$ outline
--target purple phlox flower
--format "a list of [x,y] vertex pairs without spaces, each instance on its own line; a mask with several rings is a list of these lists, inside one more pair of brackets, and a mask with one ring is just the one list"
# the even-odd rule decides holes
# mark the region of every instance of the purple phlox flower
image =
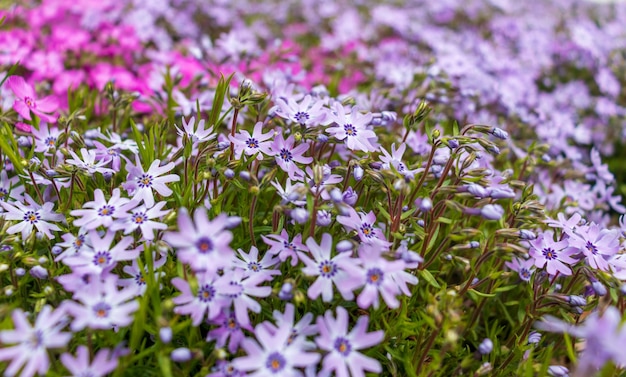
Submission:
[[[145,264],[143,272],[139,267],[137,260],[133,260],[132,265],[127,265],[123,267],[123,272],[133,277],[130,278],[119,279],[117,284],[121,287],[127,287],[136,291],[136,295],[144,295],[147,288],[147,283],[144,275],[148,273],[148,266]],[[154,280],[159,282],[159,278],[165,275],[165,273],[157,271],[160,268],[166,263],[168,257],[162,257],[156,260],[156,253],[153,253],[153,261]]]
[[42,205],[37,204],[27,193],[24,197],[26,203],[16,202],[11,203],[0,201],[0,205],[4,208],[5,212],[0,213],[0,216],[9,221],[20,221],[7,229],[8,234],[20,233],[24,242],[32,232],[34,228],[51,239],[54,237],[51,231],[58,231],[62,230],[57,225],[49,222],[59,222],[64,220],[64,216],[53,212],[54,203],[47,202]]
[[380,151],[384,154],[379,157],[383,164],[382,169],[389,170],[393,167],[396,171],[406,177],[413,177],[417,173],[419,169],[410,170],[407,165],[402,162],[402,157],[406,149],[406,144],[402,142],[397,150],[394,142],[391,147],[391,153],[381,146]]
[[600,203],[605,202],[609,204],[612,209],[621,214],[626,213],[626,207],[621,204],[621,195],[613,195],[615,188],[614,186],[607,186],[606,182],[599,180],[601,181],[597,181],[593,188],[593,192],[596,196],[595,203]]
[[286,306],[284,314],[277,310],[273,310],[273,315],[276,325],[268,321],[263,322],[262,325],[264,325],[268,328],[270,332],[275,333],[281,327],[286,324],[291,327],[291,334],[287,340],[288,343],[297,342],[301,343],[303,349],[311,350],[315,349],[315,344],[307,339],[307,337],[318,333],[317,327],[315,323],[312,324],[314,318],[312,313],[307,313],[295,324],[295,306],[289,302]]
[[339,140],[343,140],[349,150],[360,150],[366,152],[372,152],[376,151],[378,146],[376,142],[377,138],[375,132],[367,128],[372,119],[372,114],[368,113],[364,115],[359,112],[356,107],[351,109],[350,114],[346,114],[344,107],[339,103],[335,103],[334,108],[334,112],[329,112],[327,118],[326,123],[335,123],[325,131]]
[[[0,343],[4,345],[0,350],[0,361],[11,361],[9,365],[4,371],[4,376],[10,377],[16,375],[24,365],[20,376],[27,377],[46,374],[49,368],[50,363],[47,350],[49,349],[65,347],[71,339],[72,333],[60,332],[67,324],[64,311],[61,309],[53,310],[51,306],[45,305],[37,317],[34,326],[30,325],[24,312],[18,308],[12,311],[14,330],[6,330],[0,331]],[[9,343],[15,345],[8,347]]]
[[305,185],[301,182],[296,182],[292,185],[291,179],[287,178],[285,182],[285,186],[284,189],[278,180],[271,182],[272,186],[277,189],[277,193],[282,199],[282,204],[286,204],[291,203],[297,206],[302,206],[306,204],[306,200],[305,199],[307,190]]
[[237,320],[234,312],[228,309],[224,309],[211,323],[218,326],[220,326],[208,332],[206,341],[216,341],[216,347],[219,348],[224,347],[228,342],[228,350],[231,354],[235,354],[239,348],[241,343],[245,337],[243,330],[251,331],[252,333],[253,329],[251,325],[241,325]]
[[114,230],[124,230],[124,234],[128,234],[140,228],[144,240],[152,241],[156,231],[168,229],[166,224],[152,220],[161,218],[170,212],[170,210],[162,210],[166,203],[162,201],[157,203],[152,207],[148,209],[144,205],[134,208],[129,216],[114,223],[110,228]]
[[101,225],[108,229],[116,219],[123,219],[129,216],[128,211],[136,207],[138,203],[125,198],[120,198],[120,188],[113,189],[112,197],[107,201],[102,190],[97,188],[94,192],[94,200],[87,202],[83,205],[83,209],[70,211],[71,216],[80,217],[74,220],[74,225],[89,230],[95,229]]
[[75,292],[73,297],[76,301],[65,300],[62,304],[68,314],[74,318],[70,326],[73,332],[79,331],[87,327],[93,329],[110,329],[129,326],[134,319],[133,314],[139,307],[139,303],[134,298],[136,292],[132,289],[126,289],[118,290],[117,276],[113,275],[108,275],[104,280],[100,278],[92,279],[89,284],[89,288]]
[[110,148],[121,150],[125,150],[130,152],[135,155],[139,152],[139,150],[136,141],[130,138],[122,138],[122,136],[116,133],[108,131],[108,136],[102,134],[98,137],[109,142],[113,144]]
[[200,119],[196,125],[195,117],[192,117],[187,123],[183,117],[182,122],[182,129],[176,127],[178,136],[183,137],[185,134],[192,144],[202,143],[214,139],[217,135],[213,131],[213,126],[208,127],[210,128],[205,129],[205,119]]
[[578,251],[570,246],[568,240],[554,241],[554,233],[550,229],[541,234],[534,240],[530,242],[530,256],[534,259],[534,263],[537,268],[543,268],[545,265],[547,272],[551,275],[555,275],[557,271],[563,275],[571,275],[572,271],[567,265],[575,264],[579,261],[572,257]]
[[53,152],[56,148],[56,144],[61,132],[57,127],[50,126],[46,123],[41,123],[38,130],[34,128],[32,129],[32,133],[35,139],[35,151],[40,153],[45,152]]
[[591,375],[596,371],[603,367],[608,361],[612,361],[617,365],[626,365],[626,355],[623,351],[624,344],[626,344],[626,329],[621,323],[621,314],[617,308],[609,305],[601,316],[598,310],[589,315],[582,324],[577,326],[570,324],[551,316],[544,316],[544,321],[535,323],[535,327],[545,331],[567,333],[576,337],[585,339],[585,347],[578,360],[577,370],[582,375]]
[[301,180],[297,177],[302,177],[304,174],[301,168],[296,165],[296,163],[304,164],[308,164],[312,162],[314,158],[302,156],[303,154],[309,150],[310,146],[308,142],[303,142],[294,147],[294,136],[292,135],[285,140],[282,134],[278,132],[270,146],[271,155],[275,156],[276,163],[279,165],[282,170],[288,173],[290,179],[295,180]]
[[76,271],[72,271],[72,273],[59,276],[56,277],[56,279],[63,287],[64,291],[75,293],[81,291],[90,289],[90,283],[95,280],[100,278],[101,274],[87,273],[80,273]]
[[[20,202],[23,200],[24,186],[20,184],[19,176],[14,176],[9,179],[6,170],[0,170],[0,202]],[[2,208],[0,205],[0,212],[2,212]]]
[[552,365],[548,367],[548,373],[550,376],[557,377],[569,377],[569,370],[567,367],[559,365]]
[[315,195],[317,194],[319,189],[321,188],[321,192],[320,195],[323,200],[329,200],[330,196],[326,187],[326,186],[331,185],[336,185],[343,181],[343,177],[337,174],[332,174],[332,168],[326,164],[321,166],[322,172],[321,182],[319,182],[319,185],[316,185],[314,175],[314,170],[310,167],[306,167],[305,171],[306,175],[303,177],[303,181],[311,188],[311,192]]
[[[190,100],[180,91],[175,89],[172,93],[172,97],[177,105],[173,108],[180,112],[183,116],[187,117],[188,116],[197,109],[197,101],[200,107],[200,111],[209,107],[210,107],[211,99],[213,98],[213,94],[209,91],[205,91],[200,93],[196,98],[196,100]],[[193,117],[190,121],[190,123],[193,123]]]
[[233,360],[233,364],[237,369],[254,373],[247,374],[252,377],[259,377],[270,376],[283,377],[300,376],[303,374],[296,368],[305,368],[317,364],[320,354],[306,352],[302,347],[302,343],[296,342],[289,343],[288,340],[292,333],[292,328],[286,321],[272,333],[265,325],[258,325],[255,329],[256,340],[249,338],[243,340],[242,345],[247,355]]
[[211,369],[211,373],[210,373],[205,377],[245,377],[246,375],[245,373],[239,370],[234,366],[232,362],[225,360],[219,360],[215,366]]
[[248,314],[248,309],[258,314],[261,310],[261,306],[253,297],[258,297],[262,298],[270,295],[272,289],[268,286],[258,286],[266,281],[266,277],[261,274],[257,274],[246,277],[246,271],[239,268],[234,268],[233,270],[225,272],[222,278],[228,282],[229,286],[232,290],[226,294],[233,304],[236,317],[238,322],[245,326],[251,323]]
[[252,134],[245,130],[240,130],[234,137],[229,134],[229,140],[234,144],[235,158],[240,159],[242,155],[251,156],[257,154],[256,158],[262,160],[265,155],[272,155],[270,148],[272,142],[268,140],[275,134],[271,131],[264,133],[262,132],[263,124],[262,122],[257,122],[254,127]]
[[516,195],[512,188],[507,184],[500,183],[506,178],[498,174],[491,177],[488,189],[488,196],[494,199],[500,199],[515,198]]
[[92,248],[83,248],[77,254],[69,256],[63,259],[64,263],[69,266],[78,273],[85,274],[101,274],[110,272],[116,265],[118,261],[122,261],[135,259],[139,254],[139,250],[135,249],[127,249],[133,242],[132,237],[123,237],[116,243],[112,242],[117,235],[114,231],[108,230],[101,239],[97,231],[91,230],[88,234],[89,243]]
[[590,154],[590,158],[592,165],[589,169],[588,174],[592,181],[598,178],[602,180],[606,183],[610,183],[614,181],[614,176],[609,170],[608,165],[602,163],[601,157],[599,152],[596,148],[592,148]]
[[226,308],[230,305],[229,295],[239,292],[237,287],[231,286],[227,280],[222,278],[211,272],[201,272],[196,274],[198,285],[197,292],[193,293],[188,282],[180,278],[173,278],[172,283],[182,294],[172,299],[176,306],[174,312],[178,314],[191,315],[193,326],[197,326],[205,319],[213,320]]
[[302,235],[298,234],[290,241],[289,235],[284,228],[279,235],[271,234],[266,236],[262,235],[261,237],[265,244],[271,247],[265,253],[272,255],[278,255],[282,263],[286,260],[291,257],[291,265],[294,266],[298,263],[298,252],[308,251],[307,247],[302,242]]
[[332,237],[329,233],[324,233],[320,244],[318,245],[312,237],[308,238],[306,243],[313,260],[304,252],[298,253],[305,266],[302,270],[305,275],[318,277],[314,283],[309,287],[307,294],[309,298],[313,300],[318,298],[321,295],[324,302],[330,302],[333,298],[333,284],[335,285],[345,300],[351,300],[355,297],[347,281],[354,278],[345,271],[345,266],[356,262],[351,257],[350,253],[341,253],[331,258],[331,253],[333,248]]
[[609,265],[607,261],[610,257],[618,253],[620,246],[619,239],[620,235],[619,231],[612,229],[603,229],[594,222],[589,225],[585,225],[578,228],[568,240],[569,246],[577,249],[585,255],[587,263],[592,267],[605,271],[609,270]]
[[199,208],[195,210],[193,222],[185,208],[181,208],[178,215],[179,233],[170,232],[166,233],[163,239],[175,249],[178,257],[182,262],[188,264],[195,271],[205,271],[215,272],[221,268],[227,267],[234,256],[234,252],[229,245],[233,237],[232,233],[227,230],[228,224],[228,217],[224,212],[212,220],[208,219],[206,210]]
[[431,151],[432,146],[428,141],[428,135],[420,133],[421,132],[411,130],[408,134],[406,141],[406,145],[408,145],[413,151],[415,153],[421,156],[427,156]]
[[97,377],[103,377],[114,371],[118,364],[118,360],[109,349],[100,349],[95,356],[92,362],[90,363],[89,351],[87,347],[82,345],[77,348],[75,357],[68,353],[62,354],[60,358],[62,363],[72,375],[76,376]]
[[92,247],[89,241],[88,236],[86,231],[81,231],[76,235],[69,233],[64,234],[61,238],[65,241],[56,245],[66,250],[56,256],[55,261],[60,261],[67,257],[76,255],[80,252],[85,250],[89,250],[89,252],[93,252]]
[[96,158],[107,163],[111,162],[111,168],[115,171],[120,171],[121,167],[121,153],[119,148],[115,147],[108,147],[97,141],[93,141],[95,148]]
[[295,123],[308,127],[314,127],[323,122],[326,117],[327,109],[323,107],[326,101],[315,99],[310,95],[306,95],[299,104],[292,98],[278,98],[276,102],[279,108],[277,115],[283,118],[288,119]]
[[509,269],[518,273],[521,280],[525,282],[529,282],[532,275],[534,271],[535,260],[532,258],[526,259],[515,257],[509,262],[505,262],[505,264]]
[[27,84],[23,78],[18,76],[12,76],[7,79],[7,86],[12,90],[15,95],[15,101],[12,108],[25,119],[31,120],[31,111],[45,122],[53,123],[56,121],[57,117],[48,113],[54,113],[58,108],[58,102],[54,97],[50,96],[38,99],[37,98],[34,88]]
[[549,226],[555,228],[561,228],[565,233],[571,237],[577,229],[584,221],[581,224],[582,217],[579,213],[575,213],[567,220],[564,213],[559,212],[557,215],[557,220],[551,219],[543,221]]
[[89,174],[93,174],[97,172],[102,174],[107,173],[114,173],[116,172],[112,169],[104,167],[110,161],[101,159],[99,162],[96,162],[97,155],[95,150],[88,150],[84,148],[81,148],[82,159],[72,150],[69,151],[73,158],[65,160],[65,162],[71,165],[77,166],[79,168],[85,170]]
[[329,375],[334,371],[337,376],[345,377],[350,376],[364,376],[366,372],[380,373],[382,369],[378,361],[357,351],[379,344],[384,339],[384,332],[380,330],[367,333],[368,321],[368,316],[361,316],[352,330],[348,333],[349,318],[347,310],[340,306],[337,310],[337,317],[333,318],[332,311],[328,310],[324,315],[317,318],[319,334],[315,340],[319,348],[327,352],[323,360],[322,371],[323,375]]
[[133,200],[138,202],[143,200],[147,208],[152,207],[155,203],[153,190],[162,196],[166,197],[172,195],[172,190],[165,185],[167,183],[180,181],[180,177],[175,174],[162,175],[173,169],[175,165],[172,161],[164,166],[160,166],[160,160],[154,160],[151,164],[147,171],[143,170],[142,166],[137,157],[135,166],[127,162],[126,170],[129,172],[125,186],[126,190],[132,192]]
[[254,246],[250,246],[250,253],[245,253],[242,249],[238,249],[237,251],[240,258],[234,258],[232,266],[237,267],[246,271],[245,276],[250,276],[256,274],[262,274],[266,276],[266,280],[270,281],[273,279],[273,275],[280,275],[280,271],[275,269],[270,269],[277,265],[281,260],[273,254],[266,252],[261,260],[259,260],[259,250]]
[[[66,176],[60,176],[62,175],[55,176],[45,175],[42,173],[36,172],[32,172],[34,180],[37,185],[43,185],[46,189],[43,194],[45,199],[53,194],[56,198],[56,192],[53,191],[52,184],[56,185],[59,190],[62,188],[68,188],[71,184],[71,178]],[[47,159],[42,162],[41,167],[44,171],[49,172],[53,171],[50,167]],[[25,179],[27,184],[32,185],[33,183],[29,175],[20,176]],[[61,158],[62,154],[59,152],[57,152],[57,158]]]
[[373,210],[366,214],[363,212],[357,213],[355,209],[351,207],[347,207],[348,215],[346,216],[337,216],[337,221],[348,229],[357,231],[360,240],[366,243],[377,245],[384,248],[388,248],[390,244],[386,239],[383,232],[380,228],[375,227],[376,217]]
[[[362,287],[363,289],[357,298],[357,304],[363,309],[368,308],[373,305],[376,310],[379,306],[379,294],[382,296],[386,304],[391,308],[395,308],[399,307],[399,302],[396,297],[401,291],[398,285],[391,275],[396,274],[403,271],[405,264],[402,260],[389,261],[382,256],[381,251],[376,245],[361,244],[358,250],[359,259],[357,263],[352,263],[344,266],[350,277],[345,283],[346,289],[356,290]],[[417,283],[417,277],[409,283],[413,282]]]

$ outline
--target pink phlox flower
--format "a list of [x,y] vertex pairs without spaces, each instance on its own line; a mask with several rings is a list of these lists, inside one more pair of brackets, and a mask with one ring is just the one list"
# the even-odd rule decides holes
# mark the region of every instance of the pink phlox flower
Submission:
[[107,201],[102,190],[97,188],[94,192],[94,200],[83,204],[83,209],[74,210],[69,213],[75,217],[81,217],[74,220],[74,225],[89,230],[95,229],[101,225],[106,228],[110,227],[118,219],[123,219],[129,216],[128,211],[136,207],[138,203],[125,198],[121,198],[119,188],[115,188],[110,199]]
[[245,276],[250,276],[256,274],[262,274],[266,276],[266,280],[271,281],[274,275],[280,275],[280,271],[272,268],[273,267],[280,263],[279,258],[273,254],[266,252],[261,260],[259,260],[259,250],[254,246],[250,246],[250,253],[246,253],[241,249],[236,250],[240,258],[234,258],[232,265],[234,267],[240,268],[246,271]]
[[299,104],[292,97],[284,98],[279,98],[276,100],[279,110],[276,115],[305,127],[313,127],[323,123],[328,111],[324,106],[324,101],[317,99],[313,99],[312,95],[306,95]]
[[234,149],[236,159],[241,159],[242,155],[251,156],[256,155],[257,160],[262,160],[265,155],[272,155],[270,146],[273,142],[268,140],[275,134],[271,131],[264,133],[262,132],[263,124],[262,122],[257,122],[254,127],[252,135],[246,130],[240,130],[234,137],[230,135],[228,137],[230,141],[234,144]]
[[266,253],[272,255],[278,255],[282,263],[288,259],[286,258],[291,258],[291,265],[294,266],[298,263],[298,252],[308,251],[308,249],[302,242],[302,234],[297,234],[290,242],[290,237],[284,228],[279,235],[275,234],[263,235],[261,237],[264,243],[271,247],[269,248]]
[[[60,332],[67,324],[64,310],[60,309],[53,310],[51,306],[45,305],[37,316],[34,326],[30,325],[24,312],[19,308],[12,310],[12,317],[14,330],[6,330],[0,331],[0,343],[4,345],[0,350],[0,361],[10,361],[9,365],[4,371],[4,376],[10,377],[16,375],[21,368],[20,377],[31,377],[36,374],[45,375],[49,368],[50,362],[47,349],[64,348],[72,338],[72,333]],[[8,344],[15,344],[9,348]]]
[[117,276],[112,274],[103,279],[101,278],[92,279],[89,284],[89,288],[75,292],[74,299],[77,301],[67,300],[61,304],[68,314],[74,318],[70,326],[73,332],[79,331],[85,328],[109,330],[114,328],[125,327],[131,324],[134,319],[133,313],[139,308],[139,303],[133,299],[137,293],[132,289],[126,289],[118,290]]
[[0,213],[0,217],[10,221],[18,221],[18,223],[11,226],[6,230],[8,234],[20,233],[24,242],[32,232],[34,228],[45,235],[50,239],[55,238],[51,231],[60,231],[61,229],[55,224],[50,222],[61,222],[66,218],[61,214],[53,213],[54,202],[47,202],[41,205],[36,202],[26,193],[24,197],[26,203],[16,202],[0,202],[0,207],[1,205],[6,212]]
[[380,373],[382,369],[378,361],[357,351],[379,344],[384,339],[384,332],[380,330],[368,333],[367,329],[369,320],[367,316],[359,317],[355,326],[348,333],[349,319],[348,311],[339,305],[336,310],[337,316],[333,319],[333,313],[329,310],[322,316],[317,316],[317,325],[319,333],[315,341],[320,349],[326,352],[322,364],[322,375],[327,376],[333,372],[338,376],[364,376],[366,372]]
[[554,234],[552,230],[548,230],[541,234],[534,240],[530,242],[531,247],[529,252],[530,256],[534,259],[534,263],[537,268],[541,268],[546,267],[546,271],[551,275],[554,275],[558,272],[564,275],[571,275],[572,271],[568,265],[573,265],[579,261],[573,257],[578,251],[574,248],[570,247],[568,240],[554,241]]
[[308,142],[303,142],[296,146],[294,146],[295,140],[293,135],[290,136],[285,140],[282,133],[278,133],[270,146],[271,155],[275,156],[276,163],[279,165],[282,170],[288,173],[290,179],[295,180],[299,180],[298,177],[302,177],[304,174],[302,170],[296,163],[304,164],[308,164],[312,162],[314,158],[302,156],[303,154],[309,150],[310,146]]
[[302,270],[305,275],[310,276],[317,276],[316,280],[309,288],[307,292],[308,297],[313,300],[318,298],[321,295],[324,302],[330,302],[333,298],[333,285],[337,288],[345,300],[352,300],[354,296],[352,287],[347,283],[355,277],[346,272],[347,265],[355,263],[355,260],[351,258],[350,253],[340,253],[333,257],[330,256],[333,249],[332,237],[329,233],[324,233],[320,244],[318,245],[312,237],[308,238],[306,244],[313,259],[312,260],[306,252],[299,252],[298,254],[305,266]]
[[117,264],[117,262],[131,260],[137,258],[139,254],[139,250],[135,249],[129,249],[133,241],[132,237],[122,237],[118,242],[114,242],[116,235],[116,231],[107,230],[103,237],[99,236],[97,231],[90,229],[88,236],[91,248],[83,248],[76,254],[64,258],[63,262],[78,273],[83,274],[92,274],[101,275],[110,272]]
[[157,159],[152,162],[149,168],[145,172],[137,156],[136,165],[127,163],[126,168],[129,174],[127,178],[126,187],[127,191],[132,192],[133,200],[139,202],[143,200],[147,208],[151,208],[155,203],[153,190],[165,197],[170,196],[173,192],[165,183],[176,182],[180,180],[179,176],[175,174],[162,175],[174,169],[175,164],[171,162],[163,166],[160,166],[161,161]]
[[68,353],[62,354],[60,358],[66,369],[75,376],[104,377],[115,370],[118,364],[118,361],[114,354],[108,349],[100,349],[94,357],[92,362],[90,363],[89,351],[87,347],[82,345],[77,348],[75,357]]
[[587,263],[592,267],[605,271],[609,270],[609,265],[607,261],[610,257],[618,253],[620,246],[619,239],[620,235],[619,231],[612,229],[604,229],[594,223],[589,224],[578,228],[568,240],[569,245],[579,250],[585,255]]
[[12,90],[16,97],[13,106],[14,110],[26,120],[32,120],[31,116],[31,112],[39,117],[43,122],[52,123],[56,122],[57,117],[49,114],[58,110],[58,102],[54,97],[50,96],[39,99],[37,97],[34,88],[26,83],[26,82],[22,77],[16,76],[12,76],[7,79],[7,86]]
[[334,106],[334,112],[329,112],[326,121],[333,124],[325,131],[338,139],[344,141],[349,150],[358,150],[366,152],[373,152],[377,150],[378,146],[376,142],[377,137],[374,131],[367,128],[372,119],[372,114],[368,113],[364,115],[359,112],[356,108],[352,108],[350,113],[347,114],[342,104],[337,102]]
[[234,252],[229,245],[233,237],[232,233],[227,230],[228,217],[224,212],[212,220],[208,219],[206,210],[199,208],[194,211],[193,222],[186,209],[182,208],[178,215],[178,223],[179,233],[169,232],[164,235],[163,240],[172,246],[181,262],[187,264],[195,271],[206,271],[215,272],[219,269],[229,266],[231,261],[234,256]]

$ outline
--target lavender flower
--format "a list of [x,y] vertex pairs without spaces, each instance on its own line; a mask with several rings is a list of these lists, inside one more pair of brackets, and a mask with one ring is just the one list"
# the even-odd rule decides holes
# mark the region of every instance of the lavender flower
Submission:
[[115,357],[109,349],[100,349],[90,364],[89,349],[85,346],[78,346],[75,359],[71,354],[67,353],[62,354],[60,358],[64,366],[75,376],[103,377],[114,371],[118,364],[117,358]]
[[88,230],[92,230],[101,225],[107,228],[111,226],[116,219],[123,219],[129,216],[128,211],[136,207],[138,203],[125,198],[120,198],[120,190],[115,188],[111,197],[107,202],[101,189],[94,190],[94,201],[86,202],[83,206],[84,209],[74,210],[69,213],[73,216],[82,218],[74,220],[74,225],[81,227]]
[[52,240],[54,237],[51,231],[61,231],[58,226],[49,222],[50,221],[58,222],[63,220],[64,216],[53,212],[54,204],[50,202],[44,203],[42,206],[37,203],[27,194],[24,195],[26,204],[18,202],[9,203],[9,202],[0,201],[0,205],[6,212],[0,214],[4,219],[12,221],[20,221],[6,230],[8,234],[20,233],[24,242],[35,228]]
[[236,293],[238,289],[229,285],[225,279],[221,279],[213,273],[207,272],[203,272],[196,275],[198,282],[198,289],[196,293],[193,293],[188,282],[180,278],[174,278],[171,283],[175,287],[183,293],[172,300],[177,305],[173,312],[179,314],[191,315],[193,326],[198,326],[201,322],[207,318],[210,320],[214,319],[226,308],[230,305],[229,295]]
[[573,264],[578,261],[572,257],[576,251],[570,247],[567,240],[555,242],[553,238],[553,231],[545,231],[543,234],[539,235],[537,239],[531,242],[530,256],[534,258],[535,267],[542,268],[545,266],[548,273],[554,275],[558,272],[564,275],[571,275],[571,270],[566,264]]
[[125,185],[126,190],[132,192],[133,198],[132,199],[138,203],[143,200],[147,208],[151,208],[155,204],[153,190],[162,196],[166,197],[172,195],[172,190],[165,185],[167,183],[180,181],[180,177],[175,174],[162,175],[173,169],[175,164],[172,162],[160,167],[161,160],[157,160],[153,161],[147,171],[144,171],[139,161],[134,165],[127,163],[128,179]]
[[309,150],[310,147],[308,143],[304,142],[299,144],[298,146],[294,146],[294,136],[289,136],[286,141],[281,133],[278,133],[270,146],[271,155],[275,156],[276,163],[279,165],[282,170],[288,173],[290,180],[298,180],[305,175],[302,169],[295,164],[297,163],[304,164],[308,164],[312,162],[314,158],[302,156],[304,153]]
[[234,145],[235,157],[239,160],[244,153],[247,156],[252,156],[258,153],[257,159],[262,160],[264,155],[271,155],[270,146],[272,142],[268,140],[272,138],[273,132],[262,133],[263,123],[261,122],[256,122],[252,135],[248,131],[244,130],[239,131],[234,137],[229,135],[229,139]]

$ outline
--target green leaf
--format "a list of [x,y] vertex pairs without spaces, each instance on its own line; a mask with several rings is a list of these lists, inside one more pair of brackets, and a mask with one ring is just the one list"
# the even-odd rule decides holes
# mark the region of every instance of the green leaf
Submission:
[[422,278],[428,283],[434,287],[440,289],[441,287],[432,274],[427,270],[422,270],[419,272]]
[[477,295],[477,296],[489,298],[494,297],[497,295],[494,293],[486,293],[480,292],[474,289],[469,289],[469,292]]

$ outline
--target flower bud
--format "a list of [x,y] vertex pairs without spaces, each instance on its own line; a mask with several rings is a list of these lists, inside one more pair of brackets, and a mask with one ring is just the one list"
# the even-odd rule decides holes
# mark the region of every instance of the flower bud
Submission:
[[327,135],[323,134],[319,134],[317,137],[317,141],[320,143],[324,143],[328,142],[329,139]]
[[569,375],[569,371],[566,367],[558,365],[548,366],[548,373],[550,376],[557,377],[568,377]]
[[[228,168],[224,171],[224,175],[225,177],[230,179],[234,178],[235,174],[235,173],[232,169]],[[241,173],[243,173],[242,171]]]
[[519,233],[519,238],[520,238],[524,240],[534,240],[538,237],[532,231],[525,229],[521,229]]
[[426,197],[427,198],[422,198],[419,202],[418,206],[421,212],[429,212],[432,208],[432,202],[430,198]]
[[592,282],[591,286],[596,295],[600,296],[604,296],[607,294],[607,290],[605,286],[600,282],[599,281],[595,281],[593,282]]
[[38,279],[45,279],[48,277],[48,273],[46,269],[38,265],[32,268],[29,272],[32,276]]
[[478,350],[480,354],[485,355],[490,354],[493,349],[493,343],[489,338],[485,338],[478,347]]
[[481,216],[486,219],[489,220],[497,220],[501,219],[505,212],[503,208],[500,205],[496,204],[486,204],[480,211]]
[[191,351],[187,348],[182,347],[184,348],[178,348],[172,351],[171,355],[171,359],[176,362],[185,362],[190,360],[192,356],[192,355]]
[[26,272],[24,268],[19,267],[14,270],[16,276],[20,277],[25,275]]
[[290,216],[295,222],[299,224],[303,224],[307,222],[309,217],[309,214],[307,210],[303,208],[298,207],[290,211]]
[[170,327],[164,327],[159,330],[159,335],[160,339],[162,342],[167,344],[168,342],[169,344],[172,339],[173,335],[172,330]]
[[356,181],[360,181],[363,177],[364,173],[364,169],[357,165],[357,166],[354,167],[353,172],[353,176]]
[[316,221],[316,225],[323,227],[328,226],[331,224],[332,220],[331,213],[325,210],[318,210],[317,213]]
[[338,242],[336,246],[336,250],[339,252],[348,252],[353,250],[353,243],[347,240],[343,240],[339,242]]
[[343,193],[343,201],[347,204],[351,206],[355,205],[358,199],[358,194],[351,188],[353,187],[348,187]]
[[507,132],[497,127],[495,127],[491,130],[491,134],[498,138],[502,140],[507,140],[509,136]]
[[572,306],[586,306],[587,304],[587,302],[585,298],[580,296],[572,295],[571,295],[567,297],[567,302]]
[[278,296],[281,300],[286,301],[290,301],[293,297],[293,284],[289,282],[285,282],[282,286],[278,294]]
[[536,344],[540,341],[542,336],[539,332],[533,331],[528,335],[528,344]]

